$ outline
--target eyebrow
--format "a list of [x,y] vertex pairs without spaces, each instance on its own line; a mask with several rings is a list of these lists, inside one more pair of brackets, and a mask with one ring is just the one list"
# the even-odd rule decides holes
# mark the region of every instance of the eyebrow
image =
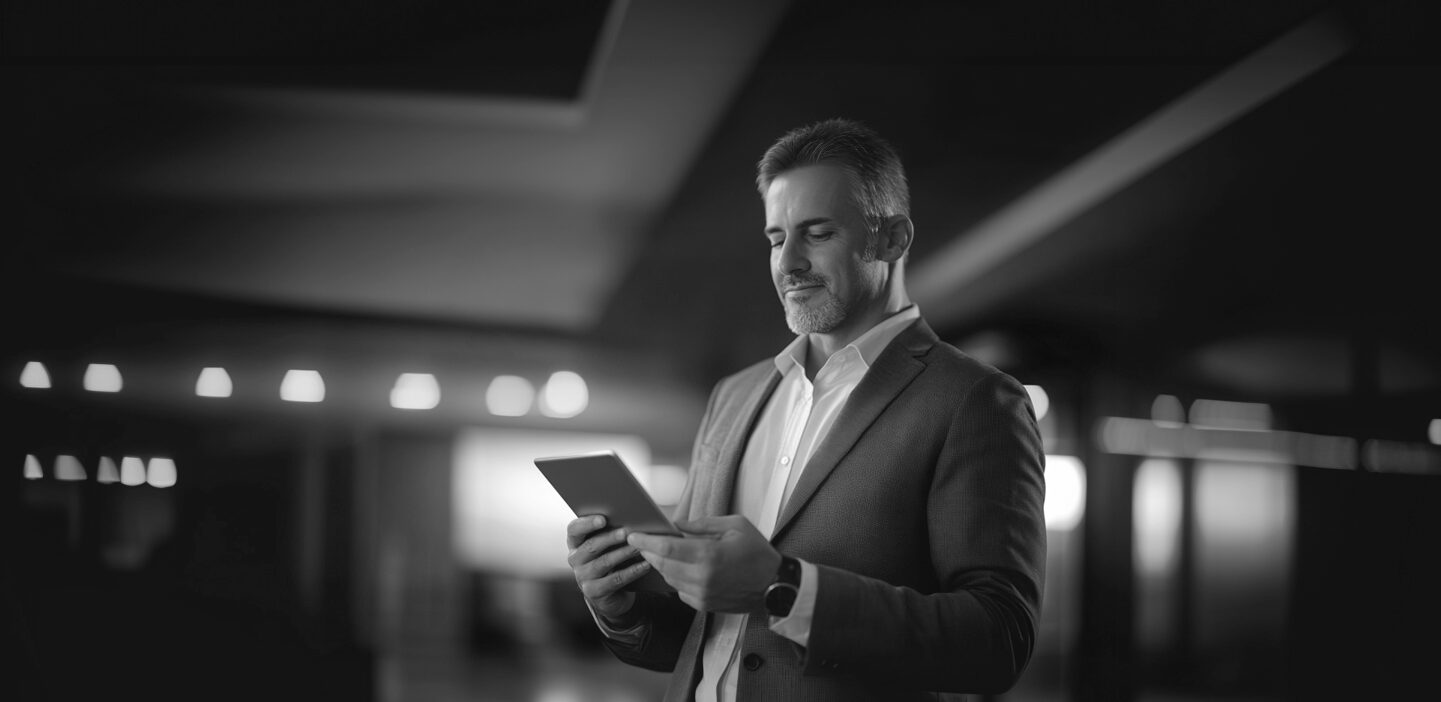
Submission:
[[[795,227],[799,230],[804,230],[819,224],[830,223],[834,221],[831,217],[815,217],[802,221]],[[773,226],[765,229],[764,233],[768,235],[773,233],[785,231],[780,227]]]

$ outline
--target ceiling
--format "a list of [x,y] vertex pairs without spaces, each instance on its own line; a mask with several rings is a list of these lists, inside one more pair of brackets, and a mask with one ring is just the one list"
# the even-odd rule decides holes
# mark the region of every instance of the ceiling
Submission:
[[[170,39],[144,57],[106,57],[119,66],[94,73],[79,59],[60,71],[35,70],[28,103],[41,142],[62,141],[75,160],[52,165],[47,216],[62,220],[47,236],[65,240],[65,271],[182,291],[322,309],[583,331],[593,323],[656,211],[672,193],[750,68],[779,12],[777,4],[622,3],[542,2],[539,9],[473,7],[456,12],[446,3],[380,4],[356,18],[338,3],[310,2],[296,26],[261,20],[267,3],[227,8],[235,17],[186,16],[170,20],[170,29],[188,40]],[[345,16],[344,31],[334,33],[323,20]],[[467,50],[500,39],[503,50]],[[48,143],[33,156],[44,163],[54,147]],[[83,233],[101,221],[112,233]],[[246,44],[247,35],[271,40],[265,45]],[[388,24],[400,12],[411,26]],[[75,212],[75,195],[92,202]],[[330,48],[332,33],[347,38]],[[564,46],[556,57],[542,47]]]
[[[1417,305],[1433,298],[1434,266],[1416,253],[1431,217],[1421,178],[1438,160],[1434,10],[1421,3],[1346,4],[1294,1],[1247,3],[884,2],[673,2],[407,3],[249,2],[203,12],[173,0],[135,7],[82,0],[23,0],[7,6],[5,80],[16,107],[3,117],[13,241],[6,267],[13,317],[39,335],[80,335],[60,318],[223,320],[234,314],[295,318],[286,339],[325,337],[336,321],[614,349],[639,353],[704,386],[724,372],[778,349],[787,336],[766,275],[753,162],[777,135],[804,122],[842,114],[867,121],[901,149],[913,188],[913,283],[932,323],[954,342],[996,332],[1022,339],[1031,362],[1100,357],[1204,375],[1211,346],[1270,335],[1294,348],[1297,335],[1389,338],[1409,357],[1441,358],[1433,324],[1419,324]],[[1253,103],[1066,212],[1003,255],[976,258],[999,215],[1045,196],[1047,189],[1222,73],[1328,10],[1337,52],[1290,82],[1272,80]],[[86,331],[84,344],[125,333]],[[1307,382],[1281,377],[1274,392]],[[981,261],[965,274],[952,261]]]

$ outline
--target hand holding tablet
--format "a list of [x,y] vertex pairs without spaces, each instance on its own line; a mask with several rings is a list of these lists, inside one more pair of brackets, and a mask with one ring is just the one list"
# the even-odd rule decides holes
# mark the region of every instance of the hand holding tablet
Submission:
[[[605,528],[612,530],[623,527],[633,532],[682,536],[681,532],[653,500],[614,451],[602,451],[578,455],[535,458],[534,462],[544,476],[577,516],[601,515],[606,518]],[[650,571],[628,586],[629,590],[674,591],[657,572]],[[617,571],[636,562],[638,558],[615,567]]]

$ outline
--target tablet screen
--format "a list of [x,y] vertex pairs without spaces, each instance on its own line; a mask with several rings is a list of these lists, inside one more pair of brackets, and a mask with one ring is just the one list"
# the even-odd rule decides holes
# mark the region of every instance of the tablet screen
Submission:
[[[654,501],[616,453],[611,450],[571,456],[542,457],[534,459],[535,465],[577,516],[604,515],[607,519],[607,529],[626,527],[632,531],[644,533],[682,535],[659,506]],[[671,590],[657,573],[650,571],[632,586],[638,589]]]

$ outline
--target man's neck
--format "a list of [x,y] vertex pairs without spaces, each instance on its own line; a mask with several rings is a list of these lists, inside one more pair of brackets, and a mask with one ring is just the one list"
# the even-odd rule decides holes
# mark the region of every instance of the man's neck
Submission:
[[853,320],[848,320],[837,329],[827,333],[809,333],[805,363],[805,372],[808,379],[814,381],[816,375],[832,355],[844,348],[878,324],[911,304],[908,297],[902,295],[889,300],[885,306]]

